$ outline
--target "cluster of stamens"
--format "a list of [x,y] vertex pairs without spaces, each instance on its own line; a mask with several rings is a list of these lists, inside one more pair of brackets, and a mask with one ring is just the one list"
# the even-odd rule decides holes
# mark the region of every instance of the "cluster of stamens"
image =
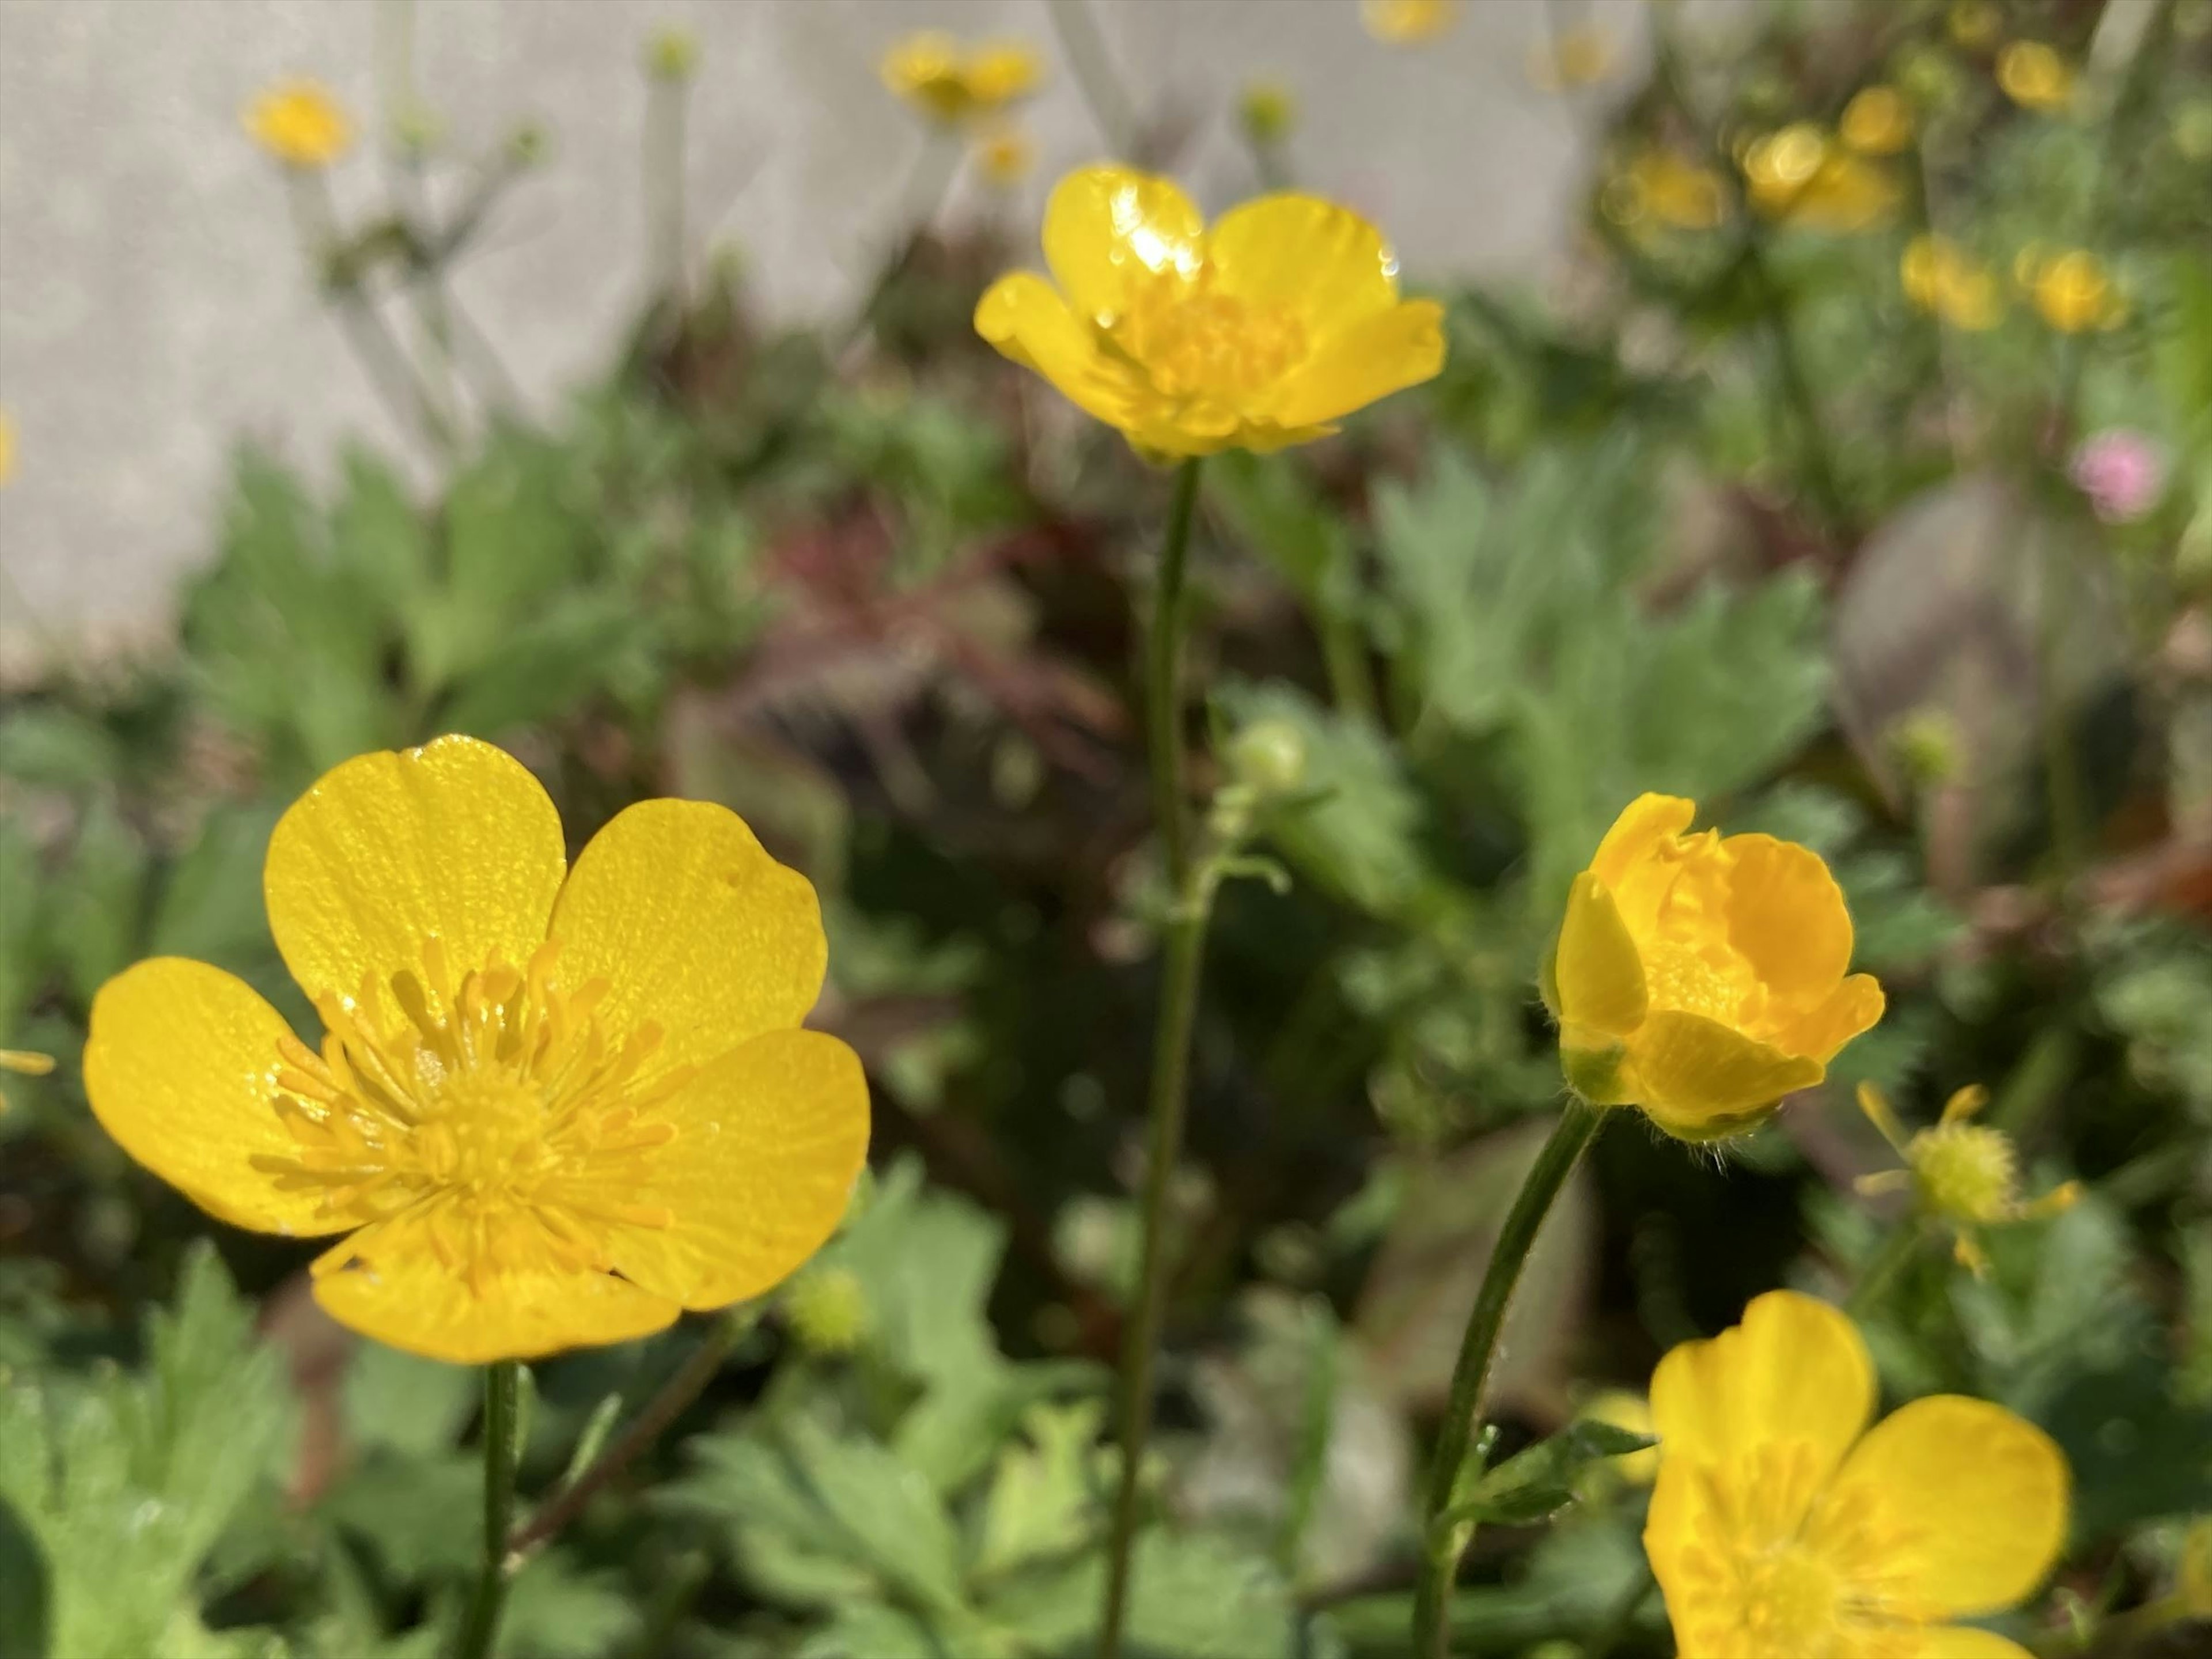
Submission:
[[630,1201],[653,1161],[678,1131],[653,1111],[689,1079],[690,1067],[647,1068],[662,1034],[649,1023],[614,1042],[597,1013],[609,988],[602,979],[565,988],[556,978],[557,948],[542,945],[522,970],[496,961],[452,980],[441,942],[426,942],[421,971],[366,977],[355,998],[318,997],[325,1034],[319,1053],[289,1035],[281,1040],[273,1106],[297,1146],[295,1154],[256,1161],[286,1191],[318,1193],[321,1214],[356,1231],[314,1264],[318,1274],[375,1256],[378,1234],[397,1225],[416,1230],[442,1264],[481,1296],[492,1278],[507,1272],[605,1270],[613,1229],[668,1227],[667,1210]]
[[1751,965],[1730,943],[1725,911],[1728,900],[1727,872],[1732,860],[1715,830],[1662,851],[1675,865],[1656,912],[1656,937],[1644,945],[1644,966],[1651,1007],[1702,1015],[1753,1035],[1763,1035],[1773,1011],[1771,994]]
[[1142,367],[1156,390],[1170,398],[1209,398],[1230,401],[1250,396],[1279,380],[1308,356],[1311,346],[1304,322],[1286,307],[1257,305],[1217,290],[1202,267],[1194,276],[1171,270],[1133,283],[1127,305],[1121,313],[1102,321],[1108,337],[1115,347]]

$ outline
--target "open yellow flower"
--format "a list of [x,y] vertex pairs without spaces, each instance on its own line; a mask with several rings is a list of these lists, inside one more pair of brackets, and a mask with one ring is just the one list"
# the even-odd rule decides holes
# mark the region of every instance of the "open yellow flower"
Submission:
[[2063,109],[2071,100],[2075,79],[2071,66],[2053,49],[2044,43],[2023,40],[2008,43],[1998,55],[1995,71],[2001,88],[2014,102],[2033,112],[2051,112]]
[[143,961],[110,981],[95,998],[83,1066],[93,1110],[125,1151],[221,1219],[283,1235],[349,1235],[313,1264],[315,1297],[332,1316],[365,1334],[437,1359],[474,1364],[623,1340],[763,1292],[812,1255],[840,1219],[865,1157],[869,1110],[860,1065],[843,1042],[799,1026],[817,996],[827,957],[816,897],[805,878],[773,860],[735,814],[709,803],[653,799],[622,811],[568,867],[557,811],[531,773],[497,748],[453,736],[415,750],[362,755],[328,772],[282,817],[270,840],[264,891],[276,945],[325,1028],[319,1050],[299,1041],[261,995],[227,972],[180,957]]
[[975,315],[978,332],[1006,356],[1042,374],[1080,409],[1125,433],[1139,449],[1162,455],[1192,457],[1237,447],[1266,451],[1324,436],[1344,415],[1437,374],[1444,355],[1439,306],[1399,299],[1396,259],[1377,230],[1351,210],[1303,193],[1273,193],[1238,205],[1211,228],[1174,182],[1107,163],[1071,173],[1054,187],[1043,218],[1043,252],[1059,287],[1029,271],[1003,276],[984,295]]
[[1713,170],[1664,148],[1645,147],[1636,153],[1610,178],[1600,201],[1603,210],[1615,222],[1632,228],[1651,223],[1675,229],[1704,230],[1717,228],[1725,217],[1727,206],[1723,183]]
[[1904,149],[1911,141],[1914,125],[1911,105],[1898,88],[1877,84],[1860,90],[1847,104],[1838,121],[1838,135],[1845,147],[1864,155],[1891,155]]
[[1372,39],[1393,46],[1419,45],[1438,39],[1454,28],[1459,20],[1459,0],[1361,0],[1362,21]]
[[1979,1278],[1986,1273],[1989,1263],[1978,1238],[1980,1229],[2053,1216],[2070,1207],[2079,1198],[2079,1182],[2068,1182],[2031,1201],[2021,1197],[2017,1154],[2010,1139],[2000,1130],[1971,1121],[1987,1103],[1987,1091],[1977,1085],[1958,1090],[1948,1100],[1937,1126],[1906,1136],[1882,1092],[1871,1083],[1862,1083],[1856,1094],[1861,1109],[1905,1163],[1905,1168],[1863,1176],[1855,1185],[1864,1194],[1911,1188],[1923,1212],[1952,1231],[1956,1260]]
[[1849,1317],[1829,1305],[1792,1291],[1774,1291],[1751,1302],[1739,1327],[1668,1353],[1652,1379],[1651,1402],[1662,1455],[1644,1537],[1682,1659],[2024,1659],[2027,1650],[1993,1632],[1952,1623],[2014,1607],[2036,1589],[2057,1560],[2067,1528],[2070,1479],[2064,1455],[2043,1431],[1997,1405],[1959,1395],[1934,1395],[1911,1401],[1871,1427],[1876,1380],[1864,1343]]
[[1610,31],[1597,24],[1583,23],[1559,31],[1555,36],[1540,40],[1528,52],[1526,73],[1533,88],[1549,93],[1560,93],[1599,83],[1612,73],[1619,57],[1617,43]]
[[1689,799],[1646,793],[1622,812],[1573,886],[1547,976],[1547,1000],[1559,1022],[1563,1067],[1571,1087],[1594,1105],[1638,1105],[1662,1128],[1682,1139],[1715,1139],[1756,1126],[1786,1093],[1819,1083],[1835,1054],[1881,1017],[1884,994],[1870,975],[1847,975],[1854,937],[1843,896],[1822,860],[1807,848],[1763,835],[1686,834],[1696,811]]
[[2049,326],[2061,332],[2074,333],[2115,328],[2127,318],[2128,307],[2103,264],[2087,250],[2076,249],[2053,253],[2030,247],[2015,260],[2015,276],[2027,287],[2036,312]]
[[1935,314],[1959,329],[1977,332],[1994,326],[2002,316],[2004,304],[1995,273],[1944,237],[1923,234],[1909,242],[1899,261],[1900,283],[1908,298],[1917,308]]
[[1031,47],[1018,43],[990,43],[966,49],[951,35],[933,31],[909,36],[892,46],[880,65],[881,79],[890,90],[924,115],[948,127],[996,113],[1033,92],[1043,76],[1043,63]]
[[275,84],[257,96],[244,112],[243,123],[249,136],[264,150],[288,167],[306,171],[328,167],[350,147],[354,135],[351,120],[333,94],[323,83],[309,79],[292,79]]
[[1811,123],[1796,123],[1752,142],[1742,151],[1741,164],[1752,202],[1767,215],[1788,223],[1820,230],[1847,233],[1863,230],[1888,216],[1899,199],[1899,187],[1887,171],[1852,153]]

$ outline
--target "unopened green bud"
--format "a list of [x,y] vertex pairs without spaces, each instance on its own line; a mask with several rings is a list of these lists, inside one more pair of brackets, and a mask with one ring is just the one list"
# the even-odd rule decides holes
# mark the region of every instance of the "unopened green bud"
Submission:
[[1285,142],[1296,128],[1299,112],[1296,99],[1287,87],[1273,80],[1257,80],[1246,83],[1237,105],[1239,122],[1248,140],[1256,147],[1267,148]]
[[672,82],[688,80],[696,70],[700,52],[697,37],[687,29],[673,25],[657,29],[648,40],[644,58],[647,73],[656,79]]
[[1892,746],[1899,763],[1916,783],[1925,786],[1947,782],[1958,775],[1963,762],[1962,741],[1955,721],[1945,711],[1925,708],[1905,717],[1892,732]]
[[822,1357],[853,1353],[866,1338],[872,1321],[865,1287],[857,1276],[848,1269],[834,1267],[813,1269],[793,1280],[783,1294],[783,1309],[791,1333],[805,1351]]
[[1228,758],[1231,775],[1261,798],[1282,796],[1298,789],[1304,781],[1308,750],[1303,732],[1294,724],[1280,719],[1265,719],[1255,722],[1237,732],[1231,742]]

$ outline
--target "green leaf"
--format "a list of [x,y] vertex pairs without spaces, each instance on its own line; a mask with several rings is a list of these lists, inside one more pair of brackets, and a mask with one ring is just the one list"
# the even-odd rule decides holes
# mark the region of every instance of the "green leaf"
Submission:
[[51,936],[76,997],[87,1002],[107,979],[125,968],[137,957],[149,860],[141,839],[105,798],[99,798],[86,810],[66,871],[53,891]]
[[1235,537],[1260,554],[1310,606],[1318,610],[1348,610],[1355,560],[1346,525],[1311,488],[1302,471],[1282,457],[1263,457],[1232,450],[1211,459],[1204,478],[1208,501],[1226,516]]
[[1656,1439],[1587,1418],[1519,1453],[1481,1475],[1464,1498],[1455,1504],[1438,1522],[1441,1526],[1470,1522],[1524,1527],[1540,1523],[1575,1501],[1578,1484],[1594,1464],[1650,1448]]
[[123,775],[127,761],[122,746],[112,733],[94,720],[63,707],[32,704],[0,719],[0,774],[28,786],[80,791],[112,783]]
[[550,722],[568,714],[602,688],[608,664],[641,640],[645,628],[635,596],[614,592],[568,594],[551,601],[540,614],[520,622],[483,648],[437,715],[440,728],[490,736],[521,725]]
[[46,1659],[49,1652],[49,1570],[40,1542],[9,1501],[0,1497],[0,1659]]
[[563,1553],[553,1551],[532,1559],[514,1578],[495,1650],[504,1659],[594,1659],[624,1651],[636,1638],[641,1620],[619,1573],[608,1570],[586,1572],[578,1570]]
[[[1132,1659],[1278,1659],[1294,1651],[1295,1621],[1289,1588],[1275,1567],[1264,1558],[1214,1533],[1175,1534],[1156,1529],[1139,1538],[1133,1560],[1125,1653]],[[1105,1569],[1103,1554],[1094,1553],[1063,1568],[1017,1575],[984,1604],[984,1615],[1053,1659],[1075,1659],[1093,1652]]]
[[261,888],[268,839],[278,813],[273,804],[218,806],[207,814],[196,840],[171,866],[161,885],[145,945],[146,954],[186,956],[244,973],[275,960],[274,945],[266,924]]
[[384,1448],[409,1458],[451,1450],[476,1407],[479,1391],[473,1369],[429,1360],[373,1341],[358,1346],[349,1357],[342,1389],[346,1423],[352,1442],[364,1449]]
[[1030,1442],[1009,1445],[1000,1453],[985,1505],[973,1571],[979,1576],[990,1576],[1037,1558],[1072,1553],[1091,1535],[1097,1496],[1092,1474],[1098,1431],[1105,1416],[1103,1402],[1084,1401],[1067,1407],[1039,1407],[1025,1419]]

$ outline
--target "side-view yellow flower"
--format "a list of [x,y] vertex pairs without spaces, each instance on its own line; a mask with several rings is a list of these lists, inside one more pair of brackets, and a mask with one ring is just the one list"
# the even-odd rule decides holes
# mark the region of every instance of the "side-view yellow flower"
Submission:
[[2055,50],[2044,43],[2023,40],[2008,43],[1998,55],[1996,69],[1997,81],[2007,95],[2023,108],[2049,113],[2064,108],[2071,100],[2075,82],[2074,70]]
[[1763,835],[1687,834],[1696,806],[1682,798],[1646,793],[1622,812],[1571,889],[1547,977],[1547,1000],[1559,1021],[1563,1068],[1571,1087],[1594,1105],[1638,1105],[1664,1131],[1687,1140],[1717,1139],[1757,1125],[1787,1093],[1820,1083],[1836,1052],[1881,1018],[1885,998],[1872,975],[1847,975],[1854,938],[1843,895],[1821,858],[1804,847]]
[[1861,1109],[1907,1166],[1862,1177],[1856,1184],[1860,1193],[1871,1194],[1911,1188],[1922,1210],[1953,1231],[1955,1259],[1980,1278],[1989,1267],[1977,1235],[1981,1228],[2048,1217],[2069,1209],[2079,1198],[2079,1183],[2068,1182],[2032,1201],[2021,1197],[2017,1154],[2010,1139],[2000,1130],[1971,1122],[1987,1103],[1987,1091],[1977,1085],[1960,1089],[1949,1097],[1937,1126],[1906,1137],[1884,1094],[1871,1083],[1862,1083],[1856,1094]]
[[1899,261],[1900,283],[1911,303],[1962,330],[1978,332],[1994,326],[2002,315],[2003,301],[1996,275],[1943,236],[1923,234],[1909,242]]
[[1648,222],[1674,229],[1703,230],[1717,228],[1726,216],[1726,196],[1721,178],[1711,168],[1686,159],[1670,149],[1650,146],[1637,152],[1609,180],[1600,201],[1604,212],[1616,222],[1632,228]]
[[306,170],[326,167],[349,148],[353,138],[352,121],[333,94],[319,82],[304,78],[283,81],[260,93],[246,109],[242,122],[250,137],[263,149],[287,167]]
[[1025,130],[1010,122],[994,124],[977,136],[973,146],[973,157],[981,178],[997,190],[1011,190],[1020,185],[1035,167],[1036,147]]
[[1459,18],[1459,0],[1361,0],[1361,20],[1372,39],[1393,46],[1419,45],[1438,39],[1455,27]]
[[1864,155],[1890,155],[1902,150],[1911,143],[1913,132],[1912,109],[1905,94],[1894,87],[1878,85],[1866,88],[1852,97],[1838,120],[1838,136],[1847,148]]
[[299,1040],[258,992],[217,968],[173,957],[142,962],[107,982],[94,1000],[83,1067],[93,1110],[125,1151],[213,1214],[240,1227],[289,1236],[347,1234],[313,1263],[316,1300],[343,1324],[394,1346],[449,1362],[481,1363],[627,1340],[765,1291],[811,1256],[835,1229],[863,1163],[869,1128],[866,1080],[849,1048],[800,1025],[821,987],[827,954],[814,891],[722,806],[681,800],[647,800],[617,814],[568,867],[557,811],[532,774],[495,747],[453,736],[416,750],[362,755],[331,770],[287,811],[272,832],[263,884],[274,940],[325,1027],[319,1049]]
[[1020,43],[990,43],[966,49],[951,35],[933,31],[907,37],[890,49],[879,68],[885,87],[921,112],[942,125],[951,125],[998,112],[1034,91],[1043,77],[1043,63],[1032,49]]
[[1265,195],[1233,209],[1211,228],[1174,182],[1107,163],[1071,173],[1054,187],[1043,218],[1042,250],[1058,286],[1029,271],[1004,276],[983,295],[974,319],[979,333],[1006,356],[1044,375],[1070,400],[1152,453],[1189,457],[1237,447],[1267,451],[1325,435],[1343,416],[1439,372],[1444,352],[1439,305],[1399,299],[1396,258],[1375,227],[1348,210],[1304,193]]
[[2012,1608],[2035,1590],[2057,1559],[2068,1524],[2070,1476],[2063,1454],[2043,1431],[2002,1407],[1970,1397],[1936,1395],[1911,1401],[1872,1426],[1876,1380],[1864,1342],[1847,1316],[1820,1301],[1786,1290],[1756,1297],[1736,1328],[1673,1349],[1656,1368],[1650,1397],[1662,1458],[1643,1537],[1683,1659],[2027,1659],[2026,1650],[1991,1632],[1953,1623]]
[[1753,141],[1742,150],[1741,163],[1752,202],[1768,216],[1793,225],[1832,232],[1858,232],[1886,218],[1899,201],[1899,187],[1887,171],[1844,149],[1814,124],[1797,122]]
[[2086,250],[2076,249],[2052,254],[2038,250],[2024,250],[2015,263],[2015,276],[2027,289],[2037,313],[2048,325],[2060,332],[2073,333],[2115,328],[2127,318],[2127,306],[2102,264]]
[[[26,1077],[41,1077],[50,1074],[54,1070],[55,1061],[52,1056],[33,1051],[0,1048],[0,1071]],[[6,1096],[0,1092],[0,1112],[5,1112],[8,1105]]]

